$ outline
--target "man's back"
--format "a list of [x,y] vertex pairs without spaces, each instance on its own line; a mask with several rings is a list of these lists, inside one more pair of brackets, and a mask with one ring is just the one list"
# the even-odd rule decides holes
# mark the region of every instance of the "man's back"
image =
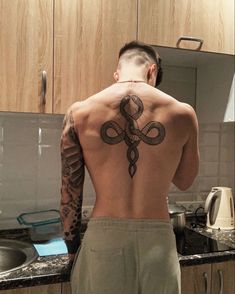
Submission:
[[[197,138],[198,130],[196,115],[190,106],[179,102],[155,88],[161,82],[162,74],[160,58],[151,46],[134,41],[124,45],[120,50],[118,63],[114,78],[117,83],[82,102],[76,103],[70,107],[64,121],[61,143],[62,175],[61,198],[61,215],[66,243],[70,259],[73,260],[80,245],[80,250],[72,271],[71,282],[73,294],[105,293],[110,294],[127,294],[180,293],[180,269],[172,225],[169,220],[167,205],[167,196],[171,182],[184,191],[192,184],[197,172],[199,159]],[[80,232],[81,224],[81,209],[83,196],[84,168],[86,164],[96,191],[96,200],[93,212],[81,246]]]
[[[182,163],[183,149],[187,149],[187,157],[191,153],[194,158],[197,154],[196,122],[194,111],[187,105],[179,102],[160,91],[142,82],[127,82],[123,83],[117,83],[86,100],[73,106],[73,117],[76,131],[80,140],[86,165],[92,179],[96,193],[96,201],[93,213],[93,217],[107,216],[129,218],[148,218],[169,219],[166,200],[171,182],[175,180],[177,185],[177,176],[183,177],[185,172],[185,167],[179,171],[177,175],[177,171]],[[192,167],[193,174],[196,167]],[[190,167],[188,172],[190,175]]]

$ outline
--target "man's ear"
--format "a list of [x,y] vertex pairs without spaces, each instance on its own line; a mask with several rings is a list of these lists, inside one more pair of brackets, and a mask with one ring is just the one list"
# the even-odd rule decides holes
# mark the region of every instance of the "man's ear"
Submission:
[[149,68],[150,71],[151,76],[157,69],[157,68],[156,64],[151,64],[150,69]]
[[119,79],[119,75],[117,71],[115,71],[113,75],[114,80],[117,82]]
[[156,64],[151,64],[148,70],[147,75],[147,80],[151,83],[153,83],[153,81],[157,74],[157,68]]

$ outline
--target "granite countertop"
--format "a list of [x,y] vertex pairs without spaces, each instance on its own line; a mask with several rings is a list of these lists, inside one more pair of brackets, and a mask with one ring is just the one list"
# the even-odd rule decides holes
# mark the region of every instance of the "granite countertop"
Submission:
[[[11,289],[21,287],[28,287],[37,285],[41,285],[65,282],[68,282],[70,274],[71,268],[67,254],[62,254],[58,255],[44,256],[39,257],[29,265],[21,269],[5,274],[0,274],[0,290]],[[205,229],[194,229],[201,233],[212,238],[216,238],[234,248],[234,250],[221,252],[197,254],[193,255],[183,256],[179,254],[179,260],[181,265],[184,266],[224,261],[229,260],[235,260],[235,250],[234,235],[228,235],[230,233],[209,231]],[[28,229],[17,229],[15,230],[8,230],[0,231],[0,238],[5,238],[31,242]]]
[[206,253],[190,255],[183,256],[179,254],[179,259],[181,266],[198,265],[198,264],[211,263],[226,261],[231,260],[235,260],[235,230],[230,231],[214,230],[206,228],[194,228],[193,230],[205,236],[218,241],[222,244],[224,244],[234,249],[232,250],[222,251],[220,252]]
[[[71,268],[67,254],[59,254],[61,255],[42,256],[38,256],[38,258],[29,265],[23,268],[4,274],[0,274],[0,290],[12,289],[22,287],[27,287],[39,285],[51,284],[65,282],[69,281],[69,277]],[[6,230],[0,231],[0,238],[11,239],[33,243],[30,237],[30,229],[13,229],[11,230]]]
[[[193,214],[187,218],[187,227],[205,236],[215,240],[234,249],[232,250],[217,252],[205,253],[190,255],[183,256],[178,254],[181,266],[185,266],[202,264],[219,262],[231,260],[235,260],[235,230],[217,230],[208,228],[205,226],[206,220],[206,214],[202,213],[201,215],[197,215]],[[192,226],[196,226],[193,229]]]

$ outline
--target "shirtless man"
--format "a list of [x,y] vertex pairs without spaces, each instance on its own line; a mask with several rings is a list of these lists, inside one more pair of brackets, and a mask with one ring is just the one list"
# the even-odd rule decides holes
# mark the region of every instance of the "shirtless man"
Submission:
[[[180,293],[180,272],[174,235],[169,219],[167,200],[170,185],[172,181],[181,191],[189,188],[197,174],[199,161],[198,142],[198,124],[194,110],[189,105],[180,102],[154,87],[159,83],[160,60],[152,47],[134,41],[125,45],[120,51],[117,70],[114,74],[115,84],[81,102],[74,103],[69,109],[65,117],[61,142],[62,164],[62,187],[61,214],[69,255],[72,261],[77,251],[71,278],[73,294],[143,294]],[[87,167],[96,192],[96,199],[93,212],[80,250],[78,250],[81,243],[80,238],[81,212],[84,176],[84,164]]]

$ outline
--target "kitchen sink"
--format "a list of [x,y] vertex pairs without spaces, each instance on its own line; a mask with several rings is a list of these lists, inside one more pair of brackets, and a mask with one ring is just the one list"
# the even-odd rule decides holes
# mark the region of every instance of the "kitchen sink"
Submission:
[[35,260],[38,256],[36,249],[31,244],[24,242],[14,240],[6,239],[0,239],[0,275],[3,274],[8,273],[13,271],[24,267],[28,265]]

